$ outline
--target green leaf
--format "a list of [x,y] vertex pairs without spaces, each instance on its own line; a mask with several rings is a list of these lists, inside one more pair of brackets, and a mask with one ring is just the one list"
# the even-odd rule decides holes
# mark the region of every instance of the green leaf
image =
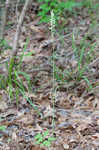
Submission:
[[50,0],[45,0],[45,2],[50,2]]
[[90,89],[94,89],[93,88],[90,82],[87,77],[83,76],[83,78],[87,83]]
[[49,135],[49,130],[48,130],[44,132],[43,135],[45,137]]
[[48,141],[55,141],[57,139],[54,137],[50,137],[49,136]]
[[6,129],[6,126],[2,126],[4,125],[0,126],[0,130],[3,131],[7,130]]
[[49,6],[46,4],[42,4],[40,7],[40,9],[45,9]]
[[42,138],[42,134],[40,133],[39,133],[34,137],[36,140]]
[[38,0],[38,2],[42,2],[44,0]]
[[53,1],[52,3],[51,1],[50,7],[54,7],[56,9],[58,5],[58,3]]
[[50,141],[46,140],[40,145],[43,146],[49,147],[51,145]]

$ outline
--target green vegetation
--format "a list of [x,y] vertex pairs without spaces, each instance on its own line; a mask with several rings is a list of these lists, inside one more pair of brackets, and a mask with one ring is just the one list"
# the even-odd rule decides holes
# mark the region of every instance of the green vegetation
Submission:
[[[39,110],[36,105],[35,106],[25,93],[26,89],[29,93],[31,90],[31,81],[30,76],[26,73],[22,71],[21,70],[22,61],[24,56],[25,56],[24,51],[25,53],[29,40],[30,39],[27,39],[26,44],[24,46],[23,52],[19,58],[18,64],[14,64],[14,65],[13,69],[12,66],[11,66],[13,62],[9,64],[11,65],[8,68],[8,61],[6,65],[8,72],[8,77],[5,77],[5,75],[0,74],[0,89],[5,89],[8,85],[8,88],[7,89],[10,100],[14,99],[15,96],[16,99],[16,103],[18,106],[18,102],[20,95],[20,94],[25,98],[28,103],[32,106],[34,110],[36,110],[38,114],[40,114]],[[8,46],[6,42],[5,41],[4,39],[2,42],[1,40],[1,47],[5,47],[5,49],[7,45]],[[24,78],[27,82],[28,87],[25,87],[23,80]],[[26,55],[33,55],[29,53],[29,54]],[[17,59],[17,56],[16,57]],[[1,65],[2,67],[2,64]]]
[[11,45],[10,47],[8,43],[5,39],[1,40],[0,41],[0,52],[4,52],[3,51],[8,49],[12,49]]
[[[86,35],[80,42],[78,47],[76,44],[75,37],[73,33],[72,36],[72,48],[74,56],[74,58],[72,58],[76,61],[74,62],[77,62],[76,69],[72,67],[69,69],[62,69],[58,67],[55,63],[55,60],[54,63],[53,71],[54,73],[54,77],[57,82],[61,83],[62,86],[62,84],[66,84],[68,85],[72,80],[74,83],[78,83],[82,80],[85,80],[90,90],[91,88],[92,90],[92,86],[89,80],[85,74],[86,74],[86,72],[90,74],[90,68],[89,70],[88,66],[94,59],[95,57],[94,47],[95,49],[96,43],[91,44],[91,43],[86,41]],[[55,53],[53,56],[55,58],[57,57]],[[60,59],[62,58],[57,58]],[[72,62],[71,63],[72,65]]]
[[48,148],[49,149],[51,145],[52,142],[56,140],[56,138],[52,136],[53,137],[50,137],[49,132],[49,130],[46,131],[42,133],[39,133],[35,136],[36,144],[38,144],[42,147],[43,146]]
[[52,9],[55,15],[55,18],[57,21],[60,20],[65,17],[65,20],[68,13],[71,13],[72,15],[78,12],[74,9],[77,8],[87,7],[89,11],[90,14],[95,8],[96,10],[99,6],[99,4],[92,4],[95,3],[91,0],[82,1],[78,2],[75,0],[69,0],[65,1],[61,0],[62,1],[56,0],[38,0],[39,3],[40,1],[40,9],[38,15],[39,16],[41,17],[40,23],[45,23],[43,22],[47,23],[50,22],[50,13]]
[[72,13],[73,9],[73,8],[78,7],[82,6],[81,5],[80,1],[79,3],[74,1],[75,0],[67,0],[66,2],[62,1],[54,0],[55,1],[51,0],[38,0],[38,2],[41,2],[39,14],[38,12],[38,16],[41,16],[41,20],[40,23],[45,22],[50,22],[50,13],[52,9],[55,15],[55,19],[57,20],[62,19],[60,18],[66,15],[66,11],[68,11]]
[[[74,34],[72,37],[72,47],[74,52],[75,58],[77,61],[78,71],[75,73],[77,74],[76,79],[78,80],[82,79],[83,75],[88,68],[88,64],[93,60],[94,56],[93,57],[94,52],[93,54],[94,51],[94,48],[95,44],[92,45],[92,44],[86,42],[86,39],[83,39],[80,43],[80,45],[78,49],[75,44]],[[86,51],[88,47],[89,49],[89,50],[87,53]]]

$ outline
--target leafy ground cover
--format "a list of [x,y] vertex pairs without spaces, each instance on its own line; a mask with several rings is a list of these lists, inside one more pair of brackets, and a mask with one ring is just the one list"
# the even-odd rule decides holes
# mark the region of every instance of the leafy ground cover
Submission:
[[[10,12],[9,16],[11,15],[14,17],[9,17],[6,32],[5,40],[1,41],[0,46],[0,118],[0,149],[5,150],[46,150],[44,149],[57,150],[95,150],[99,150],[99,30],[98,1],[91,2],[93,1],[88,0],[83,4],[78,5],[79,0],[78,0],[75,7],[75,3],[69,4],[65,6],[65,14],[62,14],[62,8],[60,11],[60,17],[57,24],[54,22],[56,10],[51,13],[44,11],[45,5],[40,6],[38,2],[33,3],[33,4],[28,11],[22,28],[22,33],[19,40],[18,55],[16,58],[16,64],[14,64],[14,69],[9,81],[6,79],[9,62],[9,57],[11,54],[12,47],[16,26],[14,26],[16,14]],[[40,19],[38,14],[43,18],[42,22],[46,21],[46,13],[48,14],[50,19],[52,19],[52,25],[51,23],[39,23]],[[53,1],[51,7],[53,8],[57,1]],[[43,13],[38,13],[40,7]],[[45,1],[48,8],[49,1]],[[9,27],[12,21],[12,27]],[[64,7],[62,3],[61,7]],[[70,9],[68,12],[68,6]]]

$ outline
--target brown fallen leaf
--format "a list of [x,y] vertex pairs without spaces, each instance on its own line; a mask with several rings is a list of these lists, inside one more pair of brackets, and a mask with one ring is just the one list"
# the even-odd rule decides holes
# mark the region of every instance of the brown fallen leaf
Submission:
[[32,145],[30,149],[31,150],[46,150],[44,148],[40,148],[39,146]]
[[0,111],[3,111],[8,108],[8,107],[5,101],[0,101]]

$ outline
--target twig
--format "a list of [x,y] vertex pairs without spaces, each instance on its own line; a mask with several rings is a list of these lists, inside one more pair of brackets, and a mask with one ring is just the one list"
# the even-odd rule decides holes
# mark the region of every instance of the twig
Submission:
[[[8,3],[13,7],[17,5],[15,4],[18,2],[13,2],[12,4],[12,1]],[[0,8],[6,7],[5,6],[5,4],[1,4],[0,2]],[[25,2],[20,2],[19,6],[22,6],[24,3]]]
[[26,1],[21,14],[19,20],[17,27],[16,33],[15,36],[13,45],[13,49],[12,56],[16,56],[17,52],[17,48],[19,36],[21,27],[24,19],[27,8],[29,4],[29,1],[31,0],[26,0]]
[[9,58],[7,58],[1,61],[0,60],[0,64],[3,64],[9,61]]
[[96,59],[91,63],[88,65],[88,69],[89,68],[96,64],[97,63],[99,63],[99,58]]
[[25,16],[26,11],[28,7],[30,0],[26,0],[25,3],[25,4],[22,11],[21,15],[20,15],[18,23],[16,32],[13,44],[13,48],[12,55],[10,59],[9,67],[8,72],[9,80],[11,80],[11,74],[12,72],[15,59],[15,57],[17,54],[18,40],[19,40],[20,32],[21,27]]
[[5,5],[5,7],[2,7],[1,11],[2,9],[2,17],[1,22],[2,20],[1,24],[1,28],[0,39],[3,39],[4,38],[4,34],[6,22],[7,12],[10,1],[11,0],[6,0]]

